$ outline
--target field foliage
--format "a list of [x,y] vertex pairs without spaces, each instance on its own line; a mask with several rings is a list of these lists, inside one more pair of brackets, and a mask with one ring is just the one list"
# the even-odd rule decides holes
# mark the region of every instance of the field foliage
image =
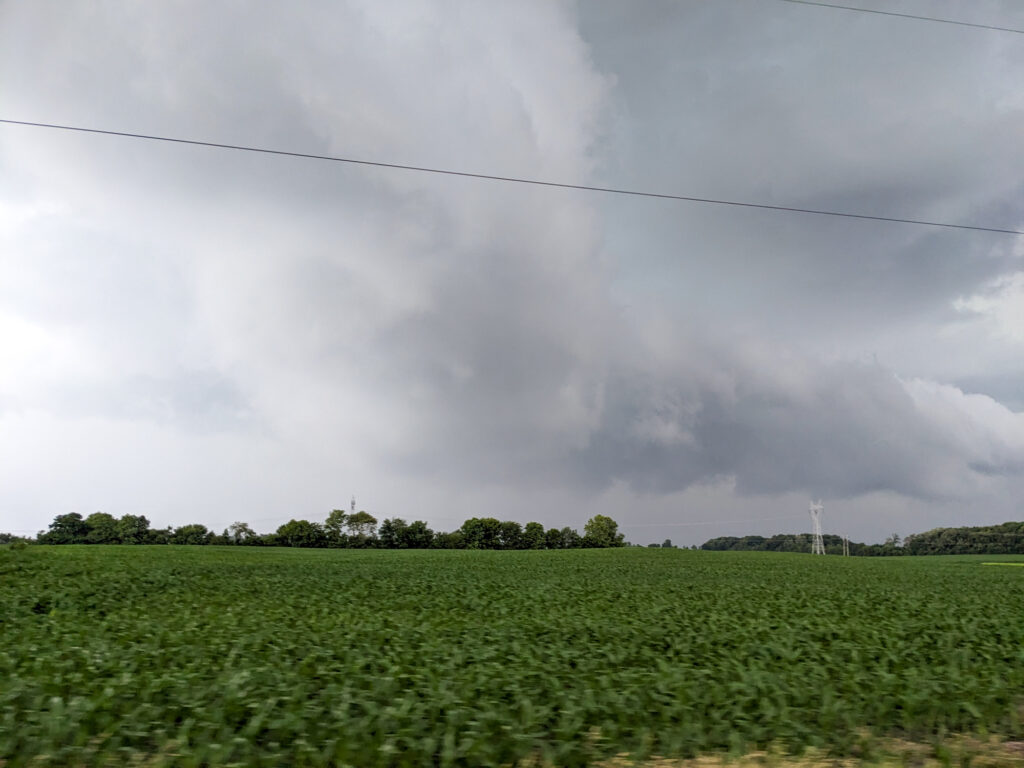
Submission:
[[999,557],[866,559],[777,554],[635,549],[548,551],[378,551],[162,547],[36,547],[0,553],[0,754],[11,764],[103,764],[388,765],[588,764],[614,754],[678,756],[779,745],[796,752],[808,746],[839,755],[857,754],[880,736],[927,741],[951,732],[1024,736],[1024,569],[981,567]]

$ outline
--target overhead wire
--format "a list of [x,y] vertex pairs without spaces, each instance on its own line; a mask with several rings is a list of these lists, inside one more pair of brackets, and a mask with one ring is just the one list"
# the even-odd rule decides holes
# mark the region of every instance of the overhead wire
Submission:
[[667,522],[663,523],[633,523],[625,521],[621,524],[623,528],[652,527],[685,527],[705,525],[718,525],[772,521],[798,519],[807,519],[807,514],[801,514],[799,515],[790,515],[770,517],[749,518],[726,520],[712,520],[671,523]]
[[1024,236],[1024,230],[866,214],[731,200],[571,183],[464,171],[301,152],[149,134],[0,118],[0,123],[6,124],[152,141],[306,159],[456,177],[638,197],[669,200],[725,206],[904,224],[930,227]]
[[986,30],[1020,34],[1024,34],[1024,29],[967,22],[937,17],[904,13],[822,2],[815,0],[777,0],[780,2],[825,8],[913,20],[931,22]]

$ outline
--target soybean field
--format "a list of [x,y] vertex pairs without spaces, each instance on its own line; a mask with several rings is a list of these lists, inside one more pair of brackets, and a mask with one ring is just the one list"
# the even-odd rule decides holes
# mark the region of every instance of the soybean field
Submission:
[[870,754],[873,744],[892,737],[926,744],[964,733],[1011,740],[1024,738],[1024,569],[985,567],[983,562],[1024,562],[1016,557],[853,558],[767,553],[698,552],[639,548],[553,551],[375,551],[166,546],[35,546],[0,552],[0,765],[576,766],[721,753],[741,754],[768,747],[796,754],[810,748],[837,757]]

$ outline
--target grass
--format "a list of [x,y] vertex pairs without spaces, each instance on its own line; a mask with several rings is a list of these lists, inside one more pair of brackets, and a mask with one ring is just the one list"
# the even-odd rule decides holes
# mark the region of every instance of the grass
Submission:
[[760,553],[717,553],[643,549],[516,552],[298,550],[203,547],[37,547],[0,553],[0,754],[12,765],[410,765],[621,765],[623,757],[664,766],[693,758],[804,765],[823,759],[964,762],[949,745],[976,761],[1017,754],[1003,743],[1024,737],[1024,578],[1013,569],[979,567],[984,562],[1024,563],[1021,558],[970,557],[867,559]]

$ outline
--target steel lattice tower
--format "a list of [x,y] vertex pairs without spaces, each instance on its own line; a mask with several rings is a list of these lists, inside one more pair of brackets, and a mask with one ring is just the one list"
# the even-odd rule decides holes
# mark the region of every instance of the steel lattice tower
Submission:
[[812,554],[825,554],[821,524],[821,516],[824,508],[820,499],[818,502],[811,502],[809,510],[813,525]]

